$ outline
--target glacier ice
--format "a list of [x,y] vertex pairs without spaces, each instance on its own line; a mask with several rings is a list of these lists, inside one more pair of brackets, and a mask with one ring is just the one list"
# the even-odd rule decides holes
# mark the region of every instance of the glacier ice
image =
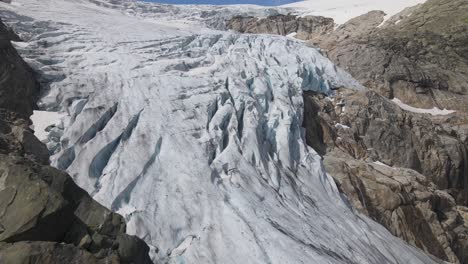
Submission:
[[15,0],[15,5],[0,4],[0,15],[21,34],[27,43],[17,46],[21,53],[43,77],[43,94],[39,104],[41,109],[63,113],[63,134],[52,158],[54,165],[69,172],[76,182],[100,202],[125,216],[128,222],[128,231],[145,239],[152,247],[153,260],[171,263],[428,263],[435,262],[419,250],[409,246],[369,219],[353,211],[340,195],[332,179],[324,171],[320,156],[305,144],[302,126],[303,89],[329,93],[336,87],[363,89],[356,81],[321,55],[319,51],[291,38],[265,35],[241,35],[216,29],[223,17],[246,9],[259,14],[266,14],[273,11],[256,7],[178,7],[129,1],[67,0]]

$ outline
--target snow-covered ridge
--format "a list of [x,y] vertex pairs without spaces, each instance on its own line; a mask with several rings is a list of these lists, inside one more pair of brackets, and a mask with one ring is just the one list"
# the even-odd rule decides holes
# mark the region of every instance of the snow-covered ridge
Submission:
[[[43,83],[50,85],[40,103],[43,110],[57,110],[68,114],[63,123],[65,128],[53,161],[54,165],[69,172],[79,184],[105,205],[123,214],[129,222],[128,231],[145,239],[153,248],[153,259],[173,263],[433,263],[430,258],[396,238],[376,223],[355,213],[342,199],[334,183],[324,171],[320,156],[305,144],[302,126],[302,90],[313,90],[329,94],[334,87],[362,88],[357,82],[314,49],[287,37],[260,35],[241,35],[209,29],[196,23],[198,11],[181,7],[173,20],[165,20],[164,9],[172,16],[174,6],[121,4],[117,1],[101,6],[89,1],[45,0],[17,0],[15,6],[0,4],[0,14],[29,41],[19,50],[43,76]],[[201,13],[213,20],[218,14],[218,9]],[[160,14],[151,15],[145,8],[160,8]]]
[[382,10],[387,14],[386,19],[398,13],[407,7],[411,7],[424,2],[427,0],[305,0],[285,5],[283,7],[293,8],[304,15],[312,15],[330,17],[334,19],[336,24],[342,24],[351,19],[352,18],[359,16],[373,10]]

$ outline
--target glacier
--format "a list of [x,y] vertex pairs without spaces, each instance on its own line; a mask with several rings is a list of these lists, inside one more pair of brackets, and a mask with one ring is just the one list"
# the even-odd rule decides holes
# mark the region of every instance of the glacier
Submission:
[[263,15],[289,10],[244,6],[221,7],[199,6],[178,6],[111,0],[14,0],[11,5],[0,3],[0,15],[26,42],[16,44],[19,51],[40,75],[42,87],[39,108],[44,111],[54,111],[66,116],[50,129],[48,147],[53,153],[51,164],[70,173],[76,182],[98,201],[125,216],[128,222],[128,232],[144,239],[151,247],[153,260],[158,263],[433,263],[437,261],[392,235],[381,226],[354,211],[340,194],[331,177],[325,173],[319,154],[305,144],[302,122],[303,106],[302,91],[315,91],[331,95],[335,88],[365,89],[348,74],[334,65],[316,49],[287,37],[264,35],[242,35],[222,30],[224,17],[240,13]]

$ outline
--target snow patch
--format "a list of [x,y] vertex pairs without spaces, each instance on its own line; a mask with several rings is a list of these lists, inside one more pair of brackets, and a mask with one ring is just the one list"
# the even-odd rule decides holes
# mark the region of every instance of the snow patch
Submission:
[[19,41],[12,41],[13,46],[18,49],[26,48],[29,44],[27,42]]
[[431,109],[426,109],[413,107],[404,103],[400,100],[397,98],[392,99],[392,101],[396,104],[402,109],[410,112],[422,114],[429,114],[434,116],[441,115],[447,115],[457,112],[453,110],[441,109],[435,107]]
[[46,141],[47,139],[48,133],[46,130],[46,128],[52,125],[58,125],[62,118],[68,115],[59,112],[39,111],[35,110],[30,118],[32,122],[32,126],[31,127],[34,131],[35,136],[40,140],[42,141]]
[[340,128],[343,129],[350,129],[350,127],[342,124],[341,123],[337,123],[336,125],[335,123],[335,128],[340,129]]
[[295,38],[295,37],[297,34],[297,32],[293,32],[287,35],[286,36],[290,38]]
[[372,163],[374,164],[388,168],[393,169],[394,169],[394,168],[380,161],[376,161]]
[[382,10],[387,14],[386,18],[389,18],[394,15],[403,10],[404,8],[416,5],[424,2],[427,0],[359,0],[355,1],[347,0],[304,0],[306,1],[297,2],[285,5],[282,7],[291,7],[296,9],[296,10],[304,15],[316,15],[334,18],[336,24],[342,24],[351,19],[373,10]]

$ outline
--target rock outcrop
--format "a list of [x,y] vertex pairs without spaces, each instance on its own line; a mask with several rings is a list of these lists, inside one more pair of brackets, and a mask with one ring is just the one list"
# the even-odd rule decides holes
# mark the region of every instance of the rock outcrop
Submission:
[[397,97],[406,103],[416,107],[427,108],[438,107],[442,109],[446,108],[464,112],[468,112],[468,79],[468,47],[468,2],[464,0],[429,0],[425,3],[408,9],[382,25],[384,13],[374,11],[351,20],[329,34],[313,40],[312,43],[319,46],[327,51],[330,58],[339,66],[345,69],[366,86],[389,98]]
[[[329,34],[310,41],[324,49],[332,60],[350,73],[368,88],[375,91],[364,94],[351,92],[338,94],[335,103],[328,102],[320,107],[314,102],[312,108],[333,109],[321,123],[326,123],[323,129],[329,133],[321,138],[332,144],[321,143],[330,151],[325,154],[325,165],[351,200],[352,204],[384,225],[396,235],[443,259],[455,262],[468,263],[466,251],[467,237],[465,210],[468,203],[468,143],[467,138],[468,126],[467,81],[468,65],[467,48],[468,38],[467,1],[429,0],[424,4],[409,8],[384,23],[382,12],[373,11],[351,20]],[[382,177],[380,172],[375,171],[375,164],[369,165],[373,160],[392,166],[412,169],[425,176],[427,181],[434,184],[435,190],[429,197],[428,203],[420,199],[421,185],[415,178],[399,169],[399,178],[419,187],[404,188],[400,185],[389,184],[388,176]],[[456,110],[455,114],[444,116],[420,115],[403,111],[398,106],[380,96],[396,98],[414,107],[429,109],[436,107]],[[390,206],[386,205],[395,195],[411,198],[399,212],[401,201]],[[441,198],[436,197],[443,192],[450,207],[439,208]],[[310,117],[309,123],[318,123],[315,111]],[[310,132],[311,142],[318,141],[316,132]],[[404,189],[408,190],[405,196],[400,192]],[[362,193],[370,193],[367,200]]]
[[304,119],[307,143],[323,154],[326,171],[334,178],[342,192],[346,194],[354,208],[374,219],[389,229],[393,234],[426,251],[444,260],[456,263],[467,263],[466,251],[468,226],[463,217],[466,201],[466,152],[468,148],[466,142],[467,125],[459,127],[456,134],[450,127],[444,126],[445,122],[440,123],[440,118],[433,118],[429,115],[411,113],[400,109],[398,105],[372,91],[362,92],[340,89],[334,98],[330,99],[318,94],[308,93],[304,95],[305,108]]
[[17,113],[24,118],[28,118],[32,113],[34,105],[34,98],[38,91],[38,86],[31,69],[23,60],[19,59],[19,56],[16,50],[10,45],[10,40],[19,40],[19,37],[0,22],[0,54],[1,58],[0,63],[0,82],[1,86],[0,93],[0,108]]
[[[334,97],[336,104],[326,99],[323,107],[331,112],[328,123],[336,124],[337,128],[346,127],[341,130],[351,134],[347,137],[341,139],[341,144],[349,146],[347,150],[356,158],[360,159],[368,157],[381,161],[391,166],[409,168],[417,171],[427,176],[441,189],[446,189],[467,190],[468,169],[465,164],[468,147],[467,135],[468,131],[468,123],[463,119],[457,116],[445,116],[433,117],[426,115],[411,113],[403,110],[396,104],[371,91],[364,93],[343,90]],[[306,113],[311,108],[315,107],[307,104],[317,105],[317,102],[306,101]],[[452,123],[458,123],[458,127],[447,125],[448,119]],[[307,121],[310,117],[306,116],[306,128],[310,126],[309,122],[317,121]],[[462,195],[457,199],[461,202],[467,202]],[[309,139],[310,145],[315,146],[312,139]],[[334,113],[335,107],[340,109]],[[352,140],[347,143],[343,140]]]
[[107,209],[95,201],[83,190],[76,185],[70,176],[63,172],[48,166],[49,158],[47,148],[35,137],[30,127],[29,117],[34,107],[34,99],[38,87],[32,71],[21,58],[9,41],[20,39],[0,22],[0,263],[10,264],[25,263],[151,263],[148,253],[150,249],[141,239],[125,234],[126,224],[123,218]]
[[269,34],[283,35],[284,36],[294,34],[294,37],[299,39],[306,40],[317,38],[333,30],[335,24],[333,19],[319,16],[310,16],[300,17],[293,15],[279,15],[269,16],[265,18],[235,16],[226,22],[227,28],[242,33]]

